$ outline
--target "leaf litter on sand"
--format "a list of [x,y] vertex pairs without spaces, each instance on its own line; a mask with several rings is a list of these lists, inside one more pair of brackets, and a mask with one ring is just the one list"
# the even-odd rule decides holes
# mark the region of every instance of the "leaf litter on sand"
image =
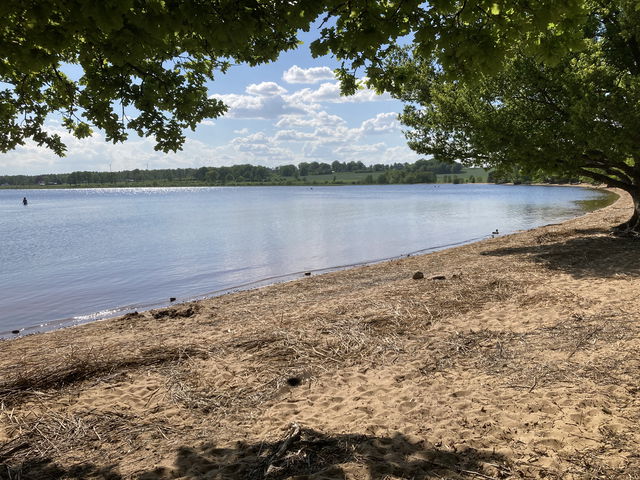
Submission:
[[196,356],[200,357],[208,355],[206,349],[189,346],[169,346],[160,345],[150,348],[143,348],[135,352],[123,352],[115,346],[103,347],[71,348],[66,352],[54,357],[44,365],[36,352],[30,357],[23,356],[18,364],[13,367],[0,383],[0,402],[9,406],[20,402],[32,395],[47,395],[47,392],[71,387],[75,384],[87,381],[98,382],[105,381],[127,370],[132,370],[137,368],[154,366],[172,362],[179,362],[184,359]]

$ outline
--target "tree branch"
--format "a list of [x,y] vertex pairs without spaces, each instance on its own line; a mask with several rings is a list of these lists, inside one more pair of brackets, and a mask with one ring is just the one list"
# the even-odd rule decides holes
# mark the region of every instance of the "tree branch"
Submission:
[[[615,161],[605,157],[601,151],[591,151],[591,153],[588,152],[582,155],[583,160],[584,158],[589,163],[583,164],[584,167],[604,169],[614,169],[612,170],[618,173],[611,173],[618,175],[623,175],[632,183],[640,184],[640,171],[634,166],[629,165],[623,161]],[[593,154],[597,154],[600,158],[593,158]]]
[[582,174],[595,180],[601,181],[609,186],[620,188],[628,192],[637,190],[637,186],[632,183],[626,183],[622,181],[601,173],[591,171],[583,167],[579,167],[578,170]]

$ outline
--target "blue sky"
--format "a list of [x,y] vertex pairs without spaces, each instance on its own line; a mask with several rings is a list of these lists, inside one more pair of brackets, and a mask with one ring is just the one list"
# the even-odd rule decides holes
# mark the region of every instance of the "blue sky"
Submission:
[[[186,131],[187,140],[181,152],[166,154],[154,151],[154,139],[140,138],[133,132],[128,141],[117,145],[105,142],[103,134],[97,130],[91,138],[78,140],[68,135],[54,119],[48,123],[48,128],[61,134],[68,148],[66,157],[61,158],[46,149],[31,143],[6,154],[0,154],[0,174],[31,174],[60,173],[78,170],[113,171],[138,168],[176,168],[231,165],[245,163],[269,166],[304,162],[361,161],[367,165],[377,163],[412,162],[419,158],[407,146],[396,115],[402,110],[402,104],[387,95],[378,95],[365,88],[352,97],[341,97],[332,71],[339,64],[330,57],[312,59],[307,44],[294,51],[283,53],[275,63],[256,67],[236,65],[209,84],[209,94],[226,102],[230,109],[226,116],[204,122],[194,132]],[[312,38],[307,34],[302,36],[303,41]]]

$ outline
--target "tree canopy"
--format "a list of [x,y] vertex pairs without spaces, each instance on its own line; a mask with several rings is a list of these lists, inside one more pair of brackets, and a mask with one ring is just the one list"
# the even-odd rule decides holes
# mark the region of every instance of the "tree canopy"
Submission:
[[406,82],[405,68],[385,68],[386,60],[396,55],[398,39],[403,38],[414,46],[414,54],[425,59],[433,58],[448,75],[469,79],[495,71],[516,51],[524,51],[541,59],[554,60],[567,50],[582,48],[581,26],[586,18],[584,0],[435,0],[428,2],[408,0],[360,2],[301,0],[283,2],[279,0],[47,0],[32,1],[6,0],[0,3],[0,151],[8,151],[30,139],[62,155],[66,149],[59,136],[48,132],[44,121],[53,114],[60,117],[65,127],[77,137],[89,136],[93,127],[105,131],[107,141],[123,142],[131,131],[155,138],[158,151],[178,150],[184,142],[184,129],[193,129],[200,121],[222,115],[227,108],[219,100],[208,98],[206,83],[235,63],[258,64],[274,60],[281,52],[298,47],[298,33],[320,23],[317,39],[309,46],[314,55],[332,54],[344,62],[338,72],[344,93],[353,93],[357,87],[356,76],[366,76],[374,88],[398,92]]
[[635,1],[620,0],[593,7],[585,29],[585,48],[578,52],[566,54],[555,65],[545,64],[523,50],[509,58],[501,72],[493,76],[484,75],[474,84],[461,82],[444,74],[432,59],[409,55],[399,62],[413,80],[406,82],[400,97],[409,103],[402,116],[402,122],[410,128],[407,134],[410,147],[419,153],[433,155],[436,159],[448,161],[459,160],[468,165],[490,166],[500,171],[517,170],[529,175],[539,172],[564,176],[582,176],[623,189],[631,194],[635,203],[635,215],[620,229],[635,232],[640,230],[640,14]]

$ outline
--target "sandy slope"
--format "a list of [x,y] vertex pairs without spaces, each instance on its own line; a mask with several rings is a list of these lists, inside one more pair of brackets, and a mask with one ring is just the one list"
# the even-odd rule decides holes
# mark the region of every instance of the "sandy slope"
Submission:
[[[0,352],[0,478],[202,479],[235,478],[391,479],[450,478],[640,478],[640,387],[638,383],[640,368],[640,240],[609,236],[608,229],[630,215],[630,200],[624,196],[616,204],[576,220],[427,255],[303,279],[294,282],[1,343]],[[426,278],[411,279],[418,269]]]

